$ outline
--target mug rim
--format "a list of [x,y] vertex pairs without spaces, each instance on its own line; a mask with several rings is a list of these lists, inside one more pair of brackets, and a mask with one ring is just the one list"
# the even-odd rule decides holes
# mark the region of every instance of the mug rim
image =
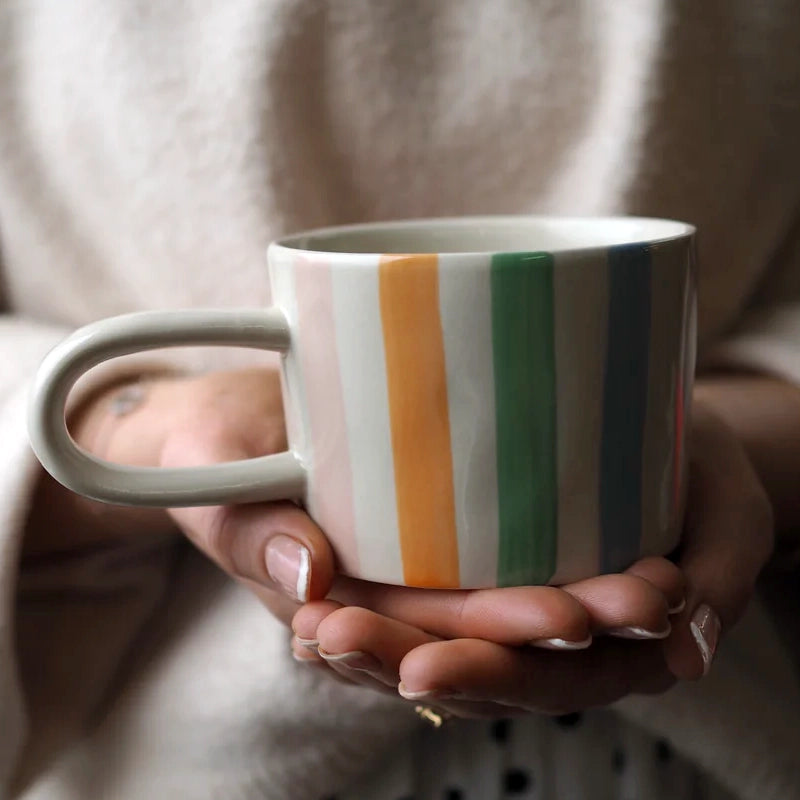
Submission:
[[[518,252],[581,253],[604,251],[617,246],[653,246],[670,242],[691,239],[697,232],[696,226],[676,219],[627,215],[524,215],[498,215],[452,216],[387,220],[313,228],[280,237],[270,244],[269,250],[277,249],[311,257],[323,255],[339,258],[362,258],[366,256],[447,254],[454,256],[476,256]],[[655,229],[652,235],[622,236],[616,241],[609,243],[532,248],[442,250],[432,249],[414,251],[385,249],[332,249],[328,247],[313,246],[314,240],[385,233],[414,230],[422,234],[435,229],[483,226],[498,229],[524,226],[535,223],[563,226],[590,225],[598,229],[606,229],[612,226],[647,226]]]

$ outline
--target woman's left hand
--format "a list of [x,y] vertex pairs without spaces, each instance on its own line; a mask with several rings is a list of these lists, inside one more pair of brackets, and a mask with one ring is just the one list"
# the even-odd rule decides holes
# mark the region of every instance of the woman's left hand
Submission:
[[[593,642],[590,648],[573,652],[548,651],[508,640],[508,625],[503,616],[504,597],[513,608],[520,592],[533,592],[536,587],[451,593],[388,587],[342,579],[331,599],[306,605],[295,614],[293,648],[296,658],[329,668],[348,680],[433,705],[460,716],[505,716],[517,712],[563,713],[609,704],[628,694],[664,691],[677,679],[696,680],[709,670],[720,638],[741,616],[754,590],[757,577],[773,550],[773,522],[771,505],[741,443],[703,402],[695,401],[690,446],[689,495],[684,535],[676,566],[663,559],[647,559],[633,566],[626,576],[604,576],[546,592],[561,592],[584,607]],[[639,637],[650,641],[630,641],[639,626],[628,624],[626,632],[602,623],[604,613],[611,619],[635,619],[643,596],[648,595],[653,621]],[[657,614],[665,615],[677,591],[685,598],[685,608],[671,616],[671,633],[663,640],[656,637]],[[651,592],[637,595],[635,580],[659,590],[666,606],[658,613]],[[575,630],[549,636],[575,639]],[[615,598],[623,598],[630,608],[615,607]]]

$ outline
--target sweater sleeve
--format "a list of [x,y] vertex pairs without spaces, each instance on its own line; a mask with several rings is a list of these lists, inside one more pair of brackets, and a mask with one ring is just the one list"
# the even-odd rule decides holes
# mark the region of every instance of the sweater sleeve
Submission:
[[[52,564],[35,564],[30,574],[20,572],[21,546],[31,501],[42,471],[28,443],[26,416],[30,386],[38,366],[45,354],[71,331],[67,327],[27,318],[11,312],[0,313],[0,521],[0,720],[0,797],[18,767],[35,711],[30,706],[52,705],[40,691],[40,697],[31,697],[30,687],[54,685],[48,669],[65,663],[75,646],[74,627],[68,622],[70,599],[65,600],[64,588],[69,585],[75,598],[83,591],[87,581],[96,583],[97,572],[104,568],[96,563],[98,554],[54,569]],[[164,370],[170,363],[156,354],[108,362],[77,386],[70,403],[77,403],[97,386],[155,369]],[[20,593],[25,582],[35,582],[33,603],[28,603]],[[143,580],[152,582],[152,553]],[[102,687],[102,678],[99,674],[93,685]],[[59,652],[53,654],[51,646],[63,646]],[[90,698],[83,698],[85,708],[90,706]],[[137,558],[129,560],[136,568]]]
[[26,402],[29,379],[44,354],[66,334],[66,330],[57,326],[37,323],[4,313],[0,318],[0,440],[4,444],[0,453],[0,585],[0,704],[3,720],[3,734],[0,738],[0,788],[6,784],[25,736],[25,717],[14,649],[14,612],[20,542],[27,508],[38,471],[35,460],[29,449],[26,432]]

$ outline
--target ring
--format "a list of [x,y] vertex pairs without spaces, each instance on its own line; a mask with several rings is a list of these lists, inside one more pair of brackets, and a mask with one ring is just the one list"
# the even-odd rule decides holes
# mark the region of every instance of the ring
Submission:
[[422,705],[417,705],[414,709],[415,713],[422,719],[429,723],[435,728],[440,728],[453,717],[452,715],[444,711],[436,710],[428,706]]

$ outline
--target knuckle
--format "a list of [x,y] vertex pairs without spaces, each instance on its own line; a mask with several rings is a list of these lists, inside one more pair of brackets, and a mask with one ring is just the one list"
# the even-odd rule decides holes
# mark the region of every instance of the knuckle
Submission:
[[456,596],[452,608],[452,617],[457,627],[461,627],[471,619],[475,608],[476,598],[480,598],[478,594],[470,591],[466,591]]
[[537,608],[542,616],[541,624],[555,631],[559,631],[558,635],[570,639],[584,639],[590,628],[590,618],[589,613],[579,599],[565,591],[552,587],[538,587],[532,594],[532,605]]

